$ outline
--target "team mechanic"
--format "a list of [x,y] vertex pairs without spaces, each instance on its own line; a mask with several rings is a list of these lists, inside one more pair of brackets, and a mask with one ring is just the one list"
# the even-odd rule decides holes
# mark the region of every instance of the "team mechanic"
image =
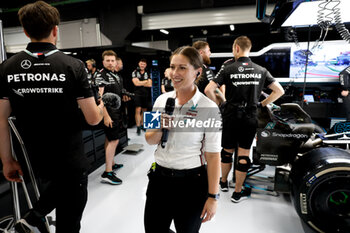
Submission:
[[134,92],[135,94],[135,120],[137,128],[137,135],[140,135],[141,133],[143,118],[143,112],[147,111],[147,110],[151,105],[151,94],[152,80],[149,73],[146,71],[147,63],[146,59],[140,59],[137,69],[132,72],[132,81],[135,86]]
[[[257,122],[257,108],[260,104],[263,108],[268,104],[276,100],[285,93],[280,84],[276,81],[266,69],[252,62],[248,56],[252,45],[250,39],[245,36],[240,36],[234,41],[233,48],[233,52],[236,62],[225,66],[208,85],[205,90],[208,97],[216,101],[217,97],[214,92],[218,85],[225,84],[226,88],[227,103],[223,112],[223,129],[221,159],[222,177],[220,181],[220,186],[222,191],[228,191],[227,178],[232,166],[232,157],[235,147],[238,146],[238,156],[235,174],[236,179],[235,190],[232,195],[231,200],[236,203],[247,198],[250,194],[251,189],[246,189],[242,190],[242,186],[251,163],[249,158],[250,148],[256,132]],[[267,87],[273,91],[266,99],[259,103],[259,97],[262,91],[263,87]]]
[[211,64],[210,56],[211,54],[210,48],[208,43],[204,41],[197,41],[193,43],[192,47],[194,47],[199,52],[202,57],[203,61],[202,72],[198,79],[197,78],[196,83],[200,91],[204,94],[205,87],[208,85],[209,81],[213,79],[215,75],[212,70],[207,66]]
[[95,86],[96,86],[96,79],[98,74],[99,74],[98,70],[96,66],[96,61],[94,59],[90,59],[86,61],[86,64],[88,72],[88,80],[90,84],[90,85]]
[[31,40],[26,49],[0,64],[0,154],[3,165],[3,173],[8,181],[22,182],[20,175],[24,175],[20,165],[11,155],[8,119],[11,113],[16,117],[16,124],[25,144],[34,171],[39,180],[41,197],[15,226],[16,232],[31,232],[31,226],[37,226],[41,232],[48,232],[44,224],[44,217],[56,207],[56,233],[77,233],[80,229],[80,222],[87,200],[87,175],[88,161],[84,155],[79,105],[88,123],[92,125],[98,124],[102,119],[102,113],[103,103],[97,106],[87,79],[87,74],[83,62],[66,55],[55,47],[58,34],[59,14],[57,9],[42,1],[38,1],[20,8],[18,14],[25,33]]
[[350,97],[349,93],[350,87],[350,66],[341,71],[339,75],[339,79],[342,91],[341,92],[342,97],[343,95],[343,99],[345,107],[346,113],[346,117],[347,121],[350,121]]
[[[118,185],[122,183],[122,180],[115,175],[113,171],[122,167],[123,167],[123,164],[116,164],[114,160],[115,153],[117,146],[119,142],[119,133],[121,125],[122,116],[121,115],[121,111],[108,106],[104,107],[104,126],[103,126],[106,137],[105,140],[105,159],[106,161],[105,170],[101,176],[102,181],[111,184]],[[130,98],[123,95],[123,82],[122,78],[118,75],[115,69],[117,62],[117,54],[111,50],[107,50],[102,53],[103,66],[105,67],[100,71],[100,75],[97,78],[96,83],[98,83],[100,96],[101,96],[105,93],[111,93],[116,94],[120,97],[123,96],[123,100],[126,101],[130,100]]]

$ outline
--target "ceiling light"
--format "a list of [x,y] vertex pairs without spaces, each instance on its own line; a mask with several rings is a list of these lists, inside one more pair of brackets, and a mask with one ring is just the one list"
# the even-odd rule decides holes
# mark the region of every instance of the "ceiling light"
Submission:
[[233,31],[235,30],[235,27],[232,23],[230,26],[230,30]]
[[161,32],[167,35],[168,33],[169,35],[169,31],[162,29],[160,29],[160,33]]

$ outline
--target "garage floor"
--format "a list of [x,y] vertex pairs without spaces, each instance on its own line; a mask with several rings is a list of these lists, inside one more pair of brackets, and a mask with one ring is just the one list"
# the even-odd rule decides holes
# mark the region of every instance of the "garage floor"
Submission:
[[[88,203],[83,216],[81,233],[86,233],[140,233],[144,232],[143,225],[143,217],[145,198],[145,194],[148,180],[146,175],[149,168],[154,160],[153,155],[156,146],[149,146],[145,141],[143,132],[141,136],[136,136],[136,129],[129,129],[129,144],[138,143],[144,144],[144,150],[137,155],[125,154],[118,154],[115,158],[117,163],[123,163],[124,167],[117,172],[117,176],[123,180],[123,184],[118,186],[114,186],[100,182],[100,176],[104,169],[104,165],[89,175],[89,196]],[[230,200],[233,188],[227,193],[222,193],[219,202],[216,217],[211,221],[202,225],[200,233],[229,233],[233,232],[242,233],[303,233],[304,230],[300,220],[291,203],[288,195],[281,195],[277,197],[261,194],[253,193],[250,199],[235,205]],[[170,227],[174,230],[174,226]]]

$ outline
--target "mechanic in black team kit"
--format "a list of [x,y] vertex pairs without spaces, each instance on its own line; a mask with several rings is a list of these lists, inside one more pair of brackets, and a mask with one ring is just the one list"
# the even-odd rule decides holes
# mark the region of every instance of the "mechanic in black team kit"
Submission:
[[341,89],[341,94],[343,97],[344,107],[345,105],[346,119],[348,121],[350,121],[350,97],[349,93],[350,87],[350,66],[349,66],[339,73],[339,78]]
[[[235,148],[238,146],[238,155],[235,174],[236,179],[235,186],[235,190],[230,200],[237,203],[247,198],[250,194],[250,190],[246,189],[242,190],[242,186],[251,163],[249,158],[250,148],[256,133],[257,121],[257,108],[261,106],[264,107],[268,104],[276,100],[285,93],[280,84],[276,81],[266,69],[252,62],[248,56],[252,45],[250,39],[245,36],[240,36],[234,41],[233,48],[233,52],[236,62],[224,66],[217,75],[208,85],[205,90],[208,97],[217,102],[218,101],[214,91],[220,85],[225,84],[227,101],[222,115],[223,121],[221,163],[222,177],[220,183],[220,187],[222,191],[228,191],[228,185],[227,178],[232,166],[232,156]],[[272,93],[265,99],[259,103],[259,97],[264,87],[271,89]]]
[[[108,106],[104,108],[104,129],[106,137],[105,140],[105,155],[106,163],[105,170],[101,177],[103,182],[116,185],[122,184],[122,180],[115,175],[113,171],[123,167],[123,164],[116,164],[114,160],[115,153],[117,146],[119,142],[119,134],[121,123],[122,118],[121,113],[119,109],[114,109]],[[103,64],[104,68],[100,72],[100,77],[99,75],[96,82],[100,88],[100,92],[99,90],[101,96],[106,93],[110,93],[117,94],[121,98],[125,99],[122,94],[123,92],[123,79],[119,76],[115,70],[117,63],[117,55],[114,51],[110,50],[105,50],[102,55]]]
[[138,65],[137,69],[132,72],[132,81],[135,86],[134,93],[135,91],[135,120],[137,128],[137,135],[140,135],[141,133],[143,118],[143,112],[147,111],[148,110],[146,109],[151,107],[151,94],[152,80],[149,73],[146,71],[147,63],[146,59],[141,59],[138,64]]
[[96,61],[94,59],[90,59],[86,61],[86,64],[88,72],[88,80],[91,85],[96,85],[95,80],[96,82],[96,78],[99,73],[96,66]]
[[211,64],[210,56],[211,54],[210,48],[208,43],[204,41],[197,41],[193,43],[192,47],[193,47],[199,52],[203,59],[202,73],[196,81],[196,85],[197,85],[199,90],[205,95],[204,90],[207,85],[208,85],[209,81],[213,79],[215,75],[214,74],[212,70],[207,66]]
[[14,160],[11,152],[8,119],[11,113],[16,117],[16,124],[25,144],[34,171],[39,179],[40,198],[26,214],[15,225],[16,232],[34,232],[31,227],[36,226],[42,233],[47,231],[44,217],[56,208],[56,233],[76,233],[80,231],[80,222],[87,200],[87,176],[88,162],[84,154],[79,106],[88,124],[95,125],[101,121],[103,116],[103,103],[97,106],[87,79],[87,73],[83,62],[66,55],[55,47],[58,36],[59,13],[57,9],[42,1],[37,1],[21,8],[18,14],[25,33],[31,41],[25,50],[15,55],[0,65],[0,155],[3,166],[3,173],[8,181],[22,182],[20,175],[23,174],[20,164]]

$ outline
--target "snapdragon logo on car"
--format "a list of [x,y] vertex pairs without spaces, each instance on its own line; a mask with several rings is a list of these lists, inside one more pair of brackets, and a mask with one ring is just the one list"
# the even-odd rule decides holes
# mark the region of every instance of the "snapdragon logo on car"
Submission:
[[198,132],[202,131],[211,132],[215,132],[221,130],[222,126],[221,114],[217,108],[198,108],[193,106],[188,108],[183,108],[179,111],[175,111],[171,117],[170,115],[171,120],[167,120],[161,117],[162,112],[164,112],[163,108],[156,111],[148,112],[144,112],[144,120],[143,124],[144,128],[149,129],[159,129],[163,125],[164,128],[172,129],[172,132]]

